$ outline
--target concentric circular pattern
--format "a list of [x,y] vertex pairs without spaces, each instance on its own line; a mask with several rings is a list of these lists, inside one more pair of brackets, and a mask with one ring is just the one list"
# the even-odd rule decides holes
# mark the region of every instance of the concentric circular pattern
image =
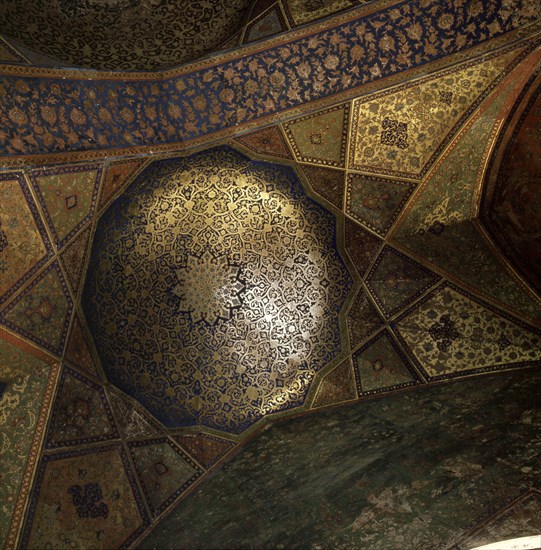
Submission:
[[336,248],[335,217],[307,196],[293,171],[287,167],[249,160],[232,149],[221,147],[185,158],[156,161],[140,175],[124,195],[112,205],[100,220],[95,238],[83,303],[101,360],[111,381],[137,399],[166,426],[202,425],[238,434],[266,415],[302,405],[315,374],[342,351],[338,318],[352,282]]
[[246,10],[251,4],[251,0],[53,0],[30,2],[23,0],[0,0],[0,28],[3,34],[18,41],[28,48],[57,59],[68,66],[83,67],[108,70],[156,70],[169,68],[195,60],[216,49],[236,32],[243,24]]

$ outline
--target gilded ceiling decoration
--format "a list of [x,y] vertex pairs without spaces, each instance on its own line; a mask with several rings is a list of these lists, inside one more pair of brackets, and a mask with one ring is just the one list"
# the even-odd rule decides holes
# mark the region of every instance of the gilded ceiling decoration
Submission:
[[354,102],[353,135],[354,140],[351,152],[351,167],[364,172],[402,176],[407,178],[418,179],[425,174],[430,163],[436,158],[452,132],[454,126],[463,122],[503,77],[510,62],[517,56],[516,51],[487,61],[474,63],[459,70],[450,70],[445,74],[439,74],[437,78],[428,78],[418,83],[409,83],[396,90],[359,99]]
[[[58,371],[58,365],[52,366],[50,361],[42,356],[36,356],[24,351],[13,343],[2,340],[0,344],[0,378],[3,383],[3,392],[0,398],[0,462],[2,469],[2,482],[0,486],[0,541],[3,545],[12,546],[17,536],[18,524],[23,514],[26,495],[29,489],[30,480],[28,474],[35,466],[37,455],[36,447],[42,438],[45,420],[51,403],[54,384]],[[14,522],[15,530],[9,528]],[[20,492],[21,486],[26,491]]]
[[65,66],[84,67],[103,70],[156,70],[170,68],[196,59],[216,49],[241,27],[251,0],[188,0],[176,1],[154,0],[56,0],[38,3],[1,0],[0,5],[0,27],[6,36],[16,40],[28,48],[56,59]]
[[302,405],[315,374],[341,354],[339,315],[352,283],[336,248],[335,217],[306,196],[296,176],[290,168],[252,161],[229,149],[219,148],[189,158],[158,161],[147,168],[103,216],[97,229],[83,303],[103,365],[110,380],[145,405],[167,427],[199,425],[239,433],[266,415]]
[[[296,498],[288,467],[316,477],[319,492],[329,456],[339,456],[325,500],[313,508],[301,541],[315,523],[328,533],[341,521],[336,507],[344,503],[348,541],[364,542],[395,528],[399,538],[406,522],[419,541],[436,540],[442,524],[454,537],[475,519],[461,497],[454,516],[448,515],[449,482],[461,496],[477,491],[479,504],[489,506],[479,475],[493,469],[498,501],[512,502],[517,481],[537,478],[539,438],[523,437],[516,455],[517,429],[537,430],[538,419],[528,387],[541,363],[541,302],[501,253],[515,262],[536,258],[538,84],[541,4],[524,0],[380,0],[280,36],[267,37],[352,6],[354,0],[259,0],[249,14],[249,20],[227,43],[248,45],[163,73],[104,73],[35,67],[47,58],[0,39],[0,164],[7,168],[0,176],[0,540],[6,548],[145,546],[144,537],[176,546],[176,527],[203,540],[216,519],[218,536],[241,547],[239,535],[227,540],[229,527],[245,536],[254,525],[281,529],[280,542],[289,546],[311,500],[302,499],[304,510],[286,520],[260,513],[252,525],[222,522],[232,517],[224,498],[233,494],[239,514],[278,495],[282,512]],[[197,497],[226,462],[249,464],[250,478],[276,463],[276,439],[254,456],[240,448],[256,435],[264,440],[286,416],[315,411],[314,418],[332,418],[321,409],[358,402],[359,419],[351,406],[313,436],[296,432],[278,476],[281,490],[266,492],[268,477],[239,482],[251,491],[244,509],[238,506],[239,478],[231,478],[206,502]],[[77,19],[88,11],[134,13],[151,3],[133,0],[69,2],[48,3]],[[335,502],[347,452],[371,470],[345,482],[353,498]],[[405,521],[409,504],[433,510],[434,490],[442,499],[445,522]],[[466,408],[472,415],[451,439],[441,436],[441,418],[457,423]],[[417,450],[403,471],[420,471],[415,481],[395,475],[405,448]],[[174,524],[183,499],[194,524]],[[525,504],[512,509],[535,517],[539,498]],[[427,492],[431,507],[419,499],[429,472],[437,472]],[[468,452],[456,461],[456,440],[463,437]],[[460,378],[455,390],[426,387]],[[505,455],[500,463],[485,448],[491,442]],[[378,478],[379,462],[369,453],[389,451]],[[519,475],[505,486],[503,463]],[[164,61],[150,48],[135,57]],[[406,392],[407,412],[391,393]],[[485,410],[476,406],[496,394],[496,402]],[[477,421],[490,409],[490,429]],[[347,515],[361,501],[364,513]],[[511,374],[518,383],[510,400]],[[140,18],[143,31],[154,16]]]
[[2,199],[0,207],[0,272],[2,276],[0,280],[0,304],[3,302],[37,271],[52,256],[52,247],[26,181],[21,173],[0,174],[0,183],[2,187]]
[[471,297],[450,286],[444,285],[434,290],[416,305],[407,310],[396,322],[396,328],[412,352],[415,360],[429,379],[447,378],[449,374],[469,372],[480,372],[484,369],[494,370],[501,364],[518,367],[531,364],[541,365],[541,332],[486,306],[477,302]]
[[[43,69],[47,82],[28,74],[27,67],[12,66],[0,79],[6,100],[0,102],[3,130],[0,136],[0,150],[6,156],[18,156],[86,152],[94,158],[99,150],[123,148],[130,154],[149,146],[154,150],[176,150],[179,145],[203,140],[212,135],[217,138],[253,128],[257,121],[272,116],[277,120],[291,115],[291,110],[312,102],[319,102],[319,107],[360,96],[360,86],[366,92],[385,87],[400,80],[399,74],[411,70],[410,78],[462,61],[466,57],[487,53],[491,47],[509,45],[539,30],[541,9],[521,0],[511,0],[504,6],[488,0],[483,12],[472,12],[466,0],[450,3],[446,0],[413,0],[385,5],[375,12],[368,9],[342,16],[340,23],[327,29],[315,26],[303,34],[299,31],[293,38],[277,37],[266,48],[248,47],[243,52],[232,52],[193,66],[164,74],[134,74],[130,80],[122,80],[121,75],[84,75],[79,71]],[[426,137],[416,120],[426,115],[418,112],[411,120],[409,133],[398,113],[394,116],[385,116],[371,125],[385,124],[383,150],[385,156],[391,150],[408,159],[408,171],[417,170],[414,151]],[[462,114],[463,101],[482,92],[472,81],[470,89],[461,84],[452,91],[446,80],[440,84],[441,92],[429,88],[430,108],[441,106],[443,127],[447,132]],[[499,72],[487,68],[487,79]],[[485,77],[477,75],[476,82],[482,85]],[[360,156],[355,162],[365,162]]]
[[[38,518],[34,529],[30,532],[28,528],[23,534],[21,546],[32,548],[72,548],[74,544],[84,548],[96,546],[104,548],[116,548],[127,545],[137,537],[150,522],[124,447],[116,443],[100,448],[97,453],[93,449],[65,451],[47,455],[41,464],[36,482],[41,491],[39,500],[34,497],[30,506]],[[82,522],[91,522],[93,527],[75,535],[74,528]],[[107,526],[114,520],[117,525],[113,533]]]

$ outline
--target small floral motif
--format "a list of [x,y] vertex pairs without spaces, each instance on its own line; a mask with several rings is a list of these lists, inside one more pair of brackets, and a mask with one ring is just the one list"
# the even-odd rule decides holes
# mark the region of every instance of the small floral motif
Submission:
[[444,352],[448,351],[453,341],[461,336],[456,327],[455,322],[451,319],[449,315],[445,314],[440,316],[439,321],[433,324],[428,330],[429,334],[436,343],[437,348],[441,351]]
[[502,351],[510,346],[512,343],[503,333],[498,340],[498,346],[499,344],[500,351]]
[[68,493],[72,496],[73,503],[80,518],[94,518],[103,517],[104,519],[108,517],[109,511],[107,504],[102,502],[103,498],[101,487],[98,483],[88,483],[82,487],[79,485],[73,485],[68,489]]
[[403,150],[409,147],[408,139],[407,124],[390,118],[385,118],[382,122],[382,129],[380,139],[382,144],[396,147]]
[[[174,76],[152,80],[112,81],[55,77],[47,80],[47,86],[42,79],[6,75],[2,83],[4,95],[11,100],[0,106],[0,116],[4,122],[2,144],[6,155],[90,150],[97,148],[115,148],[184,142],[291,109],[362,86],[380,78],[390,77],[462,51],[531,23],[536,15],[524,5],[509,11],[504,4],[467,25],[457,25],[461,12],[460,2],[455,5],[444,0],[433,0],[425,4],[416,0],[370,13],[331,28],[234,59]],[[290,1],[299,8],[294,17],[298,23],[309,21],[313,14],[323,15],[330,4],[341,9],[350,6],[350,1],[323,2],[308,0],[308,7],[303,7],[300,0]],[[391,132],[398,132],[398,137],[389,137],[397,150],[409,147],[401,126]],[[410,136],[409,152],[417,146],[414,136]],[[386,21],[391,18],[394,31],[391,37]],[[27,108],[30,96],[35,108]],[[409,131],[414,132],[413,122]]]
[[453,93],[450,91],[439,90],[439,99],[440,103],[447,104],[445,105],[451,106],[453,97]]

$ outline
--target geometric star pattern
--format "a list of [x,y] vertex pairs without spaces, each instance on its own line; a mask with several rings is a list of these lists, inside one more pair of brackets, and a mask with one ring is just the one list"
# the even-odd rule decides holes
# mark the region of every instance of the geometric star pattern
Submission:
[[[404,86],[393,86],[399,79],[384,79],[387,90],[378,96],[371,92],[378,84],[360,92],[352,102],[328,108],[329,102],[289,111],[284,119],[265,120],[262,130],[254,120],[251,133],[237,137],[236,142],[305,173],[312,190],[339,209],[336,239],[345,239],[345,246],[361,277],[354,275],[355,301],[347,306],[343,325],[349,356],[323,376],[318,376],[310,393],[313,407],[321,407],[398,389],[429,382],[540,363],[531,348],[539,345],[537,330],[505,312],[510,311],[531,322],[540,313],[534,297],[517,284],[473,220],[482,176],[495,132],[522,86],[515,73],[489,97],[482,98],[500,78],[520,48],[493,56],[485,46],[470,49],[478,59],[470,64],[468,49],[453,59],[453,68],[438,71],[445,58],[428,67],[428,78],[409,72],[403,77]],[[158,515],[184,494],[182,478],[169,483],[168,473],[146,456],[158,452],[189,463],[190,456],[199,468],[211,468],[222,456],[233,457],[233,441],[191,429],[176,428],[171,436],[186,452],[186,456],[165,441],[162,427],[137,403],[117,389],[99,385],[101,367],[93,357],[84,319],[73,317],[65,283],[58,314],[68,301],[66,323],[72,327],[65,359],[86,375],[67,369],[59,384],[51,382],[50,402],[57,386],[56,411],[44,446],[66,445],[61,451],[46,449],[37,473],[32,466],[23,476],[24,456],[5,473],[36,480],[22,546],[105,547],[138,544],[136,539],[151,522],[145,508]],[[53,330],[27,325],[23,307],[14,312],[37,288],[40,295],[55,294],[55,283],[66,278],[81,312],[78,292],[85,260],[83,241],[91,240],[97,212],[94,193],[100,177],[82,188],[83,200],[63,193],[68,214],[54,207],[54,191],[70,190],[71,183],[42,179],[43,187],[34,185],[41,159],[24,172],[0,174],[1,189],[14,188],[0,200],[0,253],[1,319],[9,329],[0,334],[20,349],[37,351],[34,343],[61,358],[63,346]],[[313,19],[350,6],[352,2],[287,1],[278,3],[266,2],[253,17],[261,17],[244,34],[248,41],[277,28],[275,16],[284,8],[290,24]],[[133,150],[119,154],[108,150],[98,193],[101,211],[118,195],[149,156]],[[93,151],[71,152],[69,165],[44,168],[51,177],[63,176],[61,168],[87,167],[83,172],[99,170]],[[68,418],[86,416],[86,406],[69,403],[81,397],[102,400],[95,416],[103,421],[99,429],[74,423]],[[370,150],[359,145],[367,136],[378,144],[381,163],[357,163]],[[16,409],[27,413],[38,411],[41,398],[37,387],[26,395]],[[27,446],[35,459],[40,457],[42,428]],[[16,389],[0,373],[2,404]],[[385,210],[380,204],[390,188],[398,192],[396,202]],[[518,3],[514,18],[527,20],[527,11],[538,8]],[[23,480],[16,508],[24,513],[25,484]],[[425,270],[427,266],[460,286],[438,283],[439,276]],[[321,64],[335,64],[332,51],[321,53]],[[135,471],[133,450],[141,448],[139,459],[142,473]],[[353,105],[354,132],[348,131],[348,109]],[[471,354],[471,366],[456,358],[456,353]],[[282,129],[295,127],[297,132],[285,140]],[[480,2],[467,2],[464,14],[476,9]],[[124,438],[123,446],[111,439],[95,441],[92,437]],[[383,244],[391,230],[390,240],[402,253]],[[496,341],[493,333],[505,328],[506,335]],[[457,122],[441,115],[456,110]],[[119,120],[130,115],[129,111],[115,113]],[[0,358],[13,362],[0,347]],[[331,511],[322,508],[325,519],[333,517]],[[62,162],[62,155],[43,164]],[[365,71],[362,61],[352,70]],[[437,236],[438,221],[446,227]],[[351,75],[343,72],[336,79],[348,79]],[[85,140],[89,128],[80,128]],[[483,78],[487,86],[475,88]],[[380,206],[375,215],[368,207]],[[244,92],[234,83],[235,94]],[[142,130],[152,136],[153,127]],[[319,85],[315,75],[310,86]],[[110,402],[113,422],[107,413]],[[40,342],[53,341],[50,348]],[[458,312],[458,322],[450,311]]]

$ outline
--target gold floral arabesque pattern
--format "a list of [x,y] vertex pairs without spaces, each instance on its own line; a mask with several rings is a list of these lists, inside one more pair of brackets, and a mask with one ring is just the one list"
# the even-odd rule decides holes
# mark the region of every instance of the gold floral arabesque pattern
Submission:
[[51,367],[39,359],[22,351],[6,341],[0,339],[0,380],[7,385],[0,399],[0,469],[1,473],[0,494],[0,545],[4,546],[23,480],[25,468],[30,455],[35,431],[38,426],[38,421]]
[[497,367],[501,368],[541,361],[541,335],[535,329],[509,319],[469,298],[450,287],[446,286],[437,290],[425,301],[410,313],[405,315],[397,324],[399,332],[429,377],[433,378]]
[[83,304],[109,379],[140,402],[167,426],[201,425],[239,433],[265,415],[301,405],[316,372],[341,353],[338,316],[352,282],[335,247],[335,217],[307,197],[290,168],[250,160],[228,148],[217,148],[186,158],[157,161],[147,168],[104,216],[98,227]]
[[4,301],[28,279],[43,263],[52,252],[48,241],[44,242],[40,232],[44,233],[44,228],[27,186],[23,179],[22,174],[8,174],[0,175],[0,251],[0,304]]
[[384,174],[394,174],[417,178],[424,174],[440,145],[446,141],[452,129],[464,115],[477,105],[503,73],[506,67],[517,54],[512,52],[487,61],[468,66],[463,69],[423,81],[420,85],[410,84],[391,93],[386,92],[371,100],[359,99],[354,102],[353,141],[351,167],[360,170]]
[[215,325],[220,320],[227,320],[231,318],[232,310],[241,306],[240,295],[245,286],[239,278],[240,272],[240,266],[230,265],[226,255],[222,255],[216,258],[207,250],[199,257],[189,254],[186,266],[176,272],[180,283],[173,289],[173,293],[182,299],[179,311],[189,313],[192,323],[204,322],[210,325]]
[[85,1],[61,1],[42,4],[25,4],[20,0],[2,2],[0,21],[3,32],[31,48],[61,61],[66,65],[114,70],[154,70],[168,68],[192,61],[217,48],[241,27],[245,11],[250,4],[249,0],[187,0],[162,2],[154,0],[132,0],[121,2]]

